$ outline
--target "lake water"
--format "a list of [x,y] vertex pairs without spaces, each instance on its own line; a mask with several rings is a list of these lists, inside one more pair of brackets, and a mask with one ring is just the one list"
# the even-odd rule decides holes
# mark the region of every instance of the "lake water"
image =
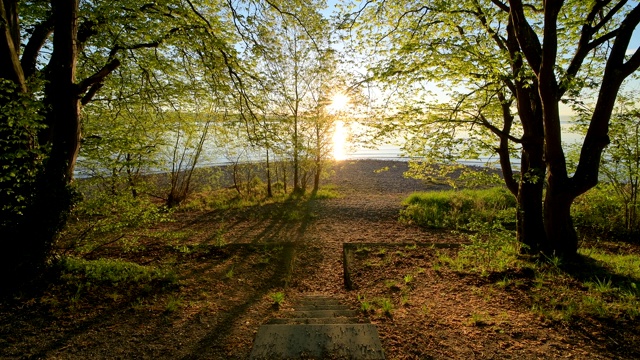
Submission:
[[[393,160],[405,161],[410,160],[402,151],[400,142],[396,139],[389,139],[374,146],[367,146],[348,142],[353,132],[361,131],[357,128],[363,125],[352,125],[348,126],[341,121],[337,121],[334,130],[333,141],[333,157],[338,160],[356,160],[360,159]],[[266,157],[263,151],[258,150],[246,151],[241,158],[235,156],[223,155],[225,150],[210,144],[206,144],[198,166],[208,166],[225,165],[233,163],[240,159],[239,162],[250,162],[263,161]],[[563,141],[569,144],[583,141],[583,136],[570,131],[571,123],[569,118],[564,118],[561,124],[563,131]],[[464,160],[460,163],[471,165],[483,166],[489,163],[497,163],[498,159],[496,155],[482,157],[478,159]],[[76,177],[87,177],[93,175],[83,169],[80,162],[76,169]],[[151,171],[158,172],[167,171],[167,169],[158,168]],[[518,159],[512,159],[514,166],[518,167]],[[168,156],[163,162],[170,164],[171,160]]]

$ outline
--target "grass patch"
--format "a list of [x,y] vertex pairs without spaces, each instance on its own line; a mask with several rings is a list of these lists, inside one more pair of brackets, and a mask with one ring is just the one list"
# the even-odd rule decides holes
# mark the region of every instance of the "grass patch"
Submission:
[[[48,305],[54,313],[70,311],[77,311],[85,307],[95,306],[95,304],[106,304],[131,302],[131,306],[135,307],[152,294],[154,295],[174,289],[178,282],[178,277],[174,270],[141,265],[131,262],[114,259],[107,259],[87,260],[69,256],[64,256],[55,265],[60,275],[59,279],[41,299],[42,303]],[[165,309],[167,313],[177,309],[177,304],[172,304],[169,300]]]
[[471,190],[427,192],[414,193],[404,200],[405,207],[401,212],[401,219],[407,222],[414,223],[427,228],[444,228],[464,230],[471,230],[476,223],[500,224],[510,227],[514,224],[515,218],[516,201],[512,194],[502,187],[495,187],[490,189],[478,190]]
[[276,308],[279,308],[284,302],[285,298],[285,294],[282,292],[277,292],[269,294],[272,301],[272,306]]
[[132,284],[149,283],[155,281],[170,283],[177,283],[177,276],[174,271],[150,266],[145,266],[130,262],[114,259],[108,259],[88,260],[72,257],[63,257],[58,264],[63,275],[63,277],[80,279],[87,283],[98,283],[115,285],[122,284]]
[[392,316],[392,315],[394,308],[393,304],[391,300],[387,298],[381,298],[383,299],[378,299],[378,304],[383,314],[387,316]]
[[[418,193],[412,195],[404,201],[406,207],[402,212],[402,219],[430,228],[446,228],[464,231],[470,242],[454,255],[438,253],[431,267],[438,272],[442,266],[460,273],[469,273],[492,279],[496,290],[507,292],[527,287],[532,311],[546,319],[554,321],[569,321],[586,317],[636,319],[640,313],[640,256],[633,254],[617,254],[593,248],[580,249],[581,259],[574,263],[557,257],[547,257],[529,258],[520,256],[520,245],[511,226],[515,218],[515,199],[504,187],[484,190],[471,190]],[[469,323],[478,324],[472,318]]]
[[311,197],[315,199],[329,199],[338,198],[341,196],[339,192],[336,187],[337,186],[331,185],[327,185],[325,186],[321,186],[319,190],[314,194],[312,192]]

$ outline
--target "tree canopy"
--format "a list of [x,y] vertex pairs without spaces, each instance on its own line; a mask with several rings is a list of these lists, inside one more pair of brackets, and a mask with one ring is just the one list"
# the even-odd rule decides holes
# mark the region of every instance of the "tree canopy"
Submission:
[[163,132],[176,126],[175,114],[183,117],[176,121],[184,123],[198,121],[194,115],[206,111],[251,115],[246,120],[255,119],[257,105],[250,95],[260,75],[253,66],[256,62],[250,52],[260,35],[256,30],[273,31],[264,22],[269,17],[255,17],[256,10],[273,18],[280,17],[281,29],[298,27],[311,39],[323,25],[317,13],[322,3],[255,1],[86,1],[80,0],[48,1],[2,0],[0,4],[0,29],[3,35],[0,41],[0,75],[2,82],[0,125],[3,152],[0,194],[3,200],[2,216],[6,259],[1,262],[10,271],[31,269],[34,274],[41,269],[78,196],[71,185],[82,141],[93,150],[102,152],[94,157],[113,169],[119,167],[107,163],[121,160],[125,167],[132,165],[132,159],[165,142]]
[[[607,131],[616,96],[622,84],[640,66],[640,53],[630,46],[631,37],[640,20],[640,5],[624,1],[536,1],[463,0],[459,1],[400,2],[370,1],[351,7],[341,23],[358,37],[360,49],[369,52],[373,65],[368,68],[369,80],[382,82],[388,89],[393,89],[395,105],[384,115],[396,121],[402,128],[414,130],[413,147],[427,156],[428,163],[450,164],[454,159],[474,157],[483,152],[494,152],[498,154],[506,185],[518,199],[518,236],[528,250],[572,256],[577,250],[577,237],[570,218],[569,209],[574,199],[597,183],[601,154],[608,142]],[[578,101],[581,92],[596,88],[597,99],[590,121],[575,174],[568,174],[563,146],[560,115],[563,105]],[[429,96],[434,84],[441,85],[436,91],[446,92],[445,100],[435,104],[437,97]],[[514,171],[514,158],[520,168]]]

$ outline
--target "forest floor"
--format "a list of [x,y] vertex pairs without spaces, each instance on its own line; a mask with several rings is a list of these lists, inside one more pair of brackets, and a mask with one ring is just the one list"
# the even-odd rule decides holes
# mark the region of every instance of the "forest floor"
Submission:
[[[402,176],[406,163],[387,161],[346,161],[334,164],[334,173],[326,182],[334,185],[340,197],[268,204],[247,208],[209,211],[199,210],[175,212],[171,222],[161,223],[90,254],[90,258],[119,258],[147,266],[170,267],[177,271],[178,282],[165,286],[129,287],[117,284],[102,287],[84,283],[55,282],[41,292],[0,300],[0,358],[87,359],[111,358],[170,359],[248,359],[258,327],[272,317],[278,317],[300,298],[308,294],[331,296],[361,311],[378,329],[387,359],[640,359],[640,325],[634,320],[586,317],[565,321],[549,319],[532,310],[533,278],[525,271],[496,274],[461,273],[444,266],[441,258],[455,256],[456,248],[435,249],[422,243],[466,243],[466,236],[452,232],[427,230],[397,221],[402,200],[413,191],[436,189]],[[345,290],[342,265],[344,243],[370,244],[356,246],[350,266],[354,290]],[[638,245],[615,245],[621,251],[639,253]],[[275,293],[283,292],[285,299],[281,307],[273,307]],[[508,276],[511,284],[500,283]]]

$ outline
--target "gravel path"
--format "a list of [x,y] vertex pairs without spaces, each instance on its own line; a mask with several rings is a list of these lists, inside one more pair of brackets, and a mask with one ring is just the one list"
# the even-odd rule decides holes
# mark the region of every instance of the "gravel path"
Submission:
[[302,271],[313,271],[308,264],[313,264],[317,269],[314,276],[299,276],[307,282],[294,287],[304,292],[312,292],[330,294],[340,293],[346,295],[342,287],[342,243],[368,243],[457,242],[462,240],[442,231],[426,231],[416,226],[402,223],[398,221],[403,199],[413,192],[438,189],[434,186],[429,186],[418,180],[405,178],[403,174],[407,169],[407,163],[401,161],[359,160],[336,163],[333,168],[334,174],[325,182],[337,186],[341,197],[313,202],[311,212],[314,216],[313,220],[298,239],[306,243],[305,254],[297,254],[298,268]]

